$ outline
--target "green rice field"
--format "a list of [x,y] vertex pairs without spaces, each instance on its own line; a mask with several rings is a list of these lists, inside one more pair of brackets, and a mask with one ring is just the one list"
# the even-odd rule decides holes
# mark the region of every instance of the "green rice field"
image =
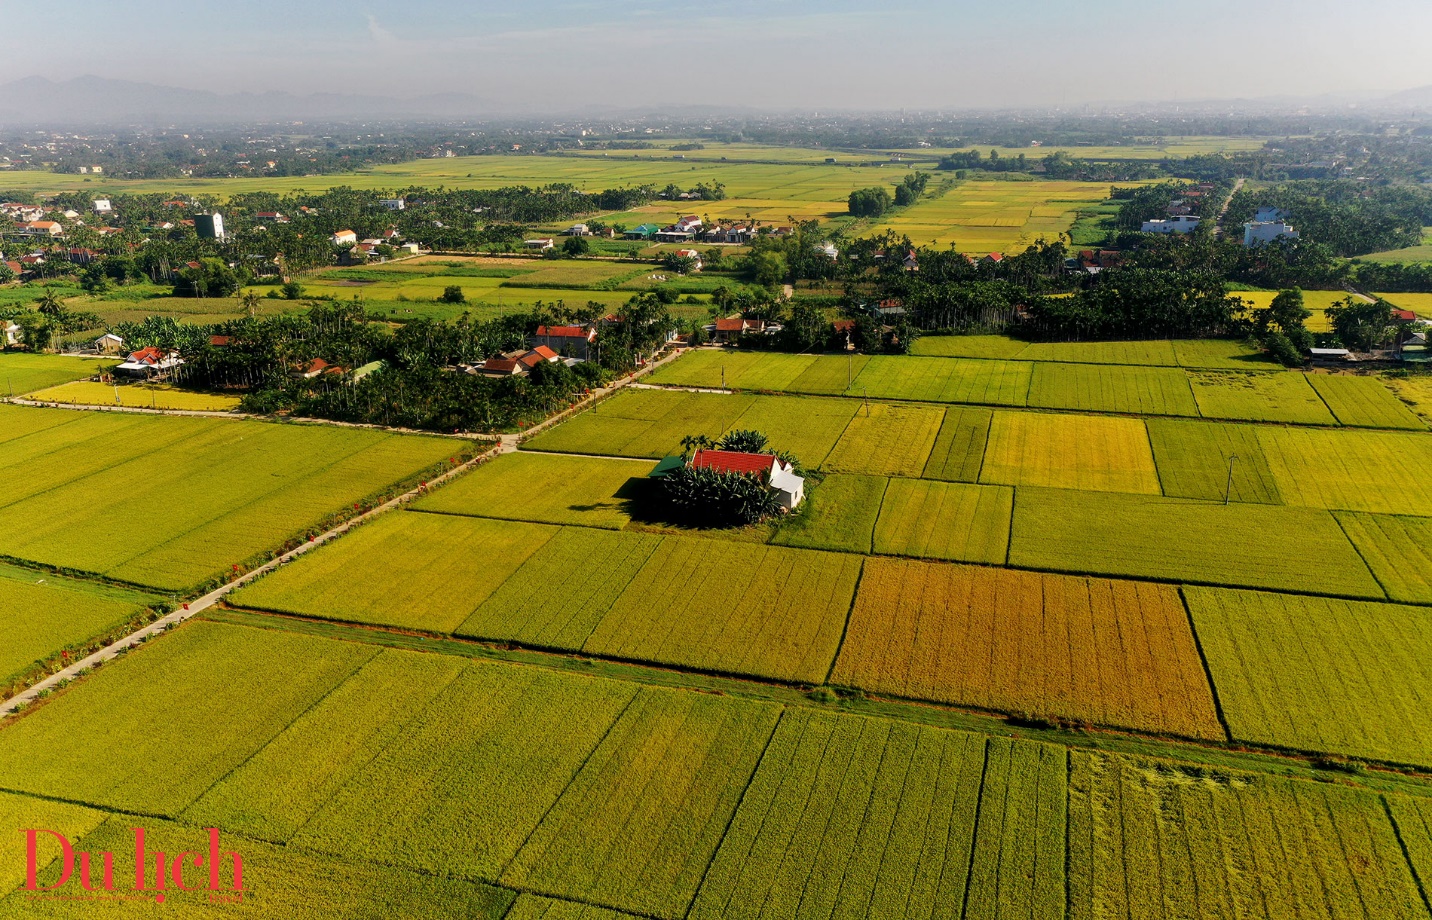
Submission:
[[4,385],[3,396],[19,396],[91,377],[115,366],[118,359],[80,358],[63,355],[35,354],[12,352],[0,352],[0,381]]

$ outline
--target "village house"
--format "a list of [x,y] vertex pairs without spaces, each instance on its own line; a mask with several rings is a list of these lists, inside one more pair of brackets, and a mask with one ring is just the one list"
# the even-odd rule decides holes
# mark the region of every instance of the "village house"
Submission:
[[563,234],[569,236],[583,237],[591,235],[591,231],[586,223],[578,223],[563,231]]
[[524,241],[524,246],[528,249],[541,252],[553,249],[555,244],[552,238],[537,238]]
[[116,354],[120,353],[124,343],[121,337],[112,333],[106,333],[95,340],[95,350],[101,354]]
[[406,206],[406,200],[400,197],[391,199],[383,199],[379,202],[383,207],[389,210],[405,210]]
[[794,510],[804,499],[804,479],[795,473],[791,465],[771,454],[757,454],[707,449],[696,451],[689,464],[694,468],[714,470],[720,472],[763,476],[768,486],[776,495],[781,507],[788,511]]
[[112,212],[113,208],[109,199],[98,199],[93,201],[93,208],[96,213],[107,213]]
[[152,378],[163,378],[185,362],[175,351],[164,352],[155,346],[149,346],[129,355],[127,360],[117,366],[115,370],[125,375]]
[[469,372],[491,377],[524,376],[539,364],[558,362],[562,360],[561,356],[547,346],[543,345],[524,352],[517,351],[490,358]]
[[703,264],[700,253],[694,249],[679,249],[674,253],[678,258],[693,259],[694,263],[690,270],[692,272],[698,272],[702,270]]
[[656,224],[642,224],[623,233],[624,238],[630,240],[649,240],[661,230]]
[[47,220],[25,222],[19,229],[22,234],[28,236],[38,236],[59,237],[64,235],[64,228],[59,222]]
[[1271,221],[1255,221],[1243,224],[1245,232],[1243,245],[1247,248],[1270,244],[1281,239],[1294,240],[1299,239],[1299,232],[1283,220]]
[[764,320],[753,320],[737,317],[735,318],[718,318],[712,326],[707,327],[711,334],[712,341],[723,344],[734,342],[742,335],[748,333],[761,333],[766,331],[766,324]]
[[1174,234],[1185,234],[1193,232],[1202,222],[1199,218],[1186,215],[1181,215],[1165,219],[1144,221],[1141,226],[1141,232],[1169,235]]
[[544,346],[560,355],[588,361],[594,351],[597,335],[597,329],[594,323],[582,325],[540,325],[533,336],[528,339],[529,348],[534,350]]
[[256,220],[263,223],[275,223],[284,224],[289,223],[289,219],[280,212],[274,211],[261,211],[256,214]]
[[345,229],[337,231],[331,235],[330,240],[335,245],[339,245],[356,244],[358,239],[356,233],[351,230]]
[[12,347],[21,344],[23,332],[20,326],[12,321],[8,320],[0,321],[0,335],[3,339],[3,345],[6,347]]

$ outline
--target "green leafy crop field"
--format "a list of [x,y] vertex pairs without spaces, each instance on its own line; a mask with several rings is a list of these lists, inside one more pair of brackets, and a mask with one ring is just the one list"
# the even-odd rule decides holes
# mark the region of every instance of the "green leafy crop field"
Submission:
[[978,482],[985,455],[993,413],[985,408],[947,408],[937,439],[922,475],[928,479],[964,482]]
[[326,517],[449,458],[460,450],[451,440],[343,428],[187,418],[133,416],[0,406],[0,474],[9,486],[0,501],[0,555],[79,570],[164,589],[185,590],[322,523]]
[[830,474],[817,484],[807,482],[806,499],[798,514],[781,525],[770,542],[780,545],[866,554],[872,552],[873,534],[889,478],[851,474]]
[[1432,680],[1432,611],[1419,608],[1243,591],[1193,588],[1185,589],[1192,617],[1234,739],[1296,749],[1343,754],[1432,767],[1432,728],[1420,714],[1425,710],[1425,689]]
[[1187,737],[1223,740],[1224,734],[1181,599],[1171,586],[873,558],[867,564],[832,682],[893,696],[1082,721]]
[[1017,354],[1019,360],[1116,365],[1176,366],[1178,362],[1173,342],[1165,340],[1152,341],[1072,342],[1032,343]]

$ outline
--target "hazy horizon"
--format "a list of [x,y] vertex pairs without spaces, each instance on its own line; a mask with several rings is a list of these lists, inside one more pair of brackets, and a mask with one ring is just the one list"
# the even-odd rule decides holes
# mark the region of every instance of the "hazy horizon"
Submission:
[[1139,0],[1106,0],[1093,10],[1021,0],[994,7],[965,1],[908,0],[876,6],[847,0],[731,0],[715,11],[653,0],[554,0],[541,6],[427,0],[402,7],[317,0],[299,5],[257,0],[238,8],[160,0],[35,6],[0,1],[13,36],[37,35],[71,53],[50,56],[43,66],[11,59],[0,67],[0,83],[40,74],[58,82],[82,74],[224,93],[334,93],[399,97],[456,92],[541,111],[570,111],[594,105],[620,107],[702,105],[768,109],[930,109],[1045,106],[1279,97],[1380,96],[1432,84],[1432,65],[1420,46],[1432,29],[1432,4],[1381,0],[1352,5],[1319,0],[1268,0],[1260,5],[1209,0],[1192,16]]

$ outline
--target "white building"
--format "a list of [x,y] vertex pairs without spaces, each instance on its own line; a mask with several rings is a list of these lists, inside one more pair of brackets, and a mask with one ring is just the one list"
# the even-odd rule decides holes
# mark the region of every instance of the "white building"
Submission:
[[524,246],[529,249],[539,251],[551,250],[554,246],[554,241],[550,238],[540,238],[538,239],[530,239],[524,241]]
[[1186,215],[1181,215],[1167,219],[1144,221],[1141,227],[1141,231],[1147,233],[1172,234],[1186,234],[1194,231],[1201,223],[1200,218]]
[[331,235],[331,242],[335,245],[356,244],[358,239],[354,231],[345,229],[338,231]]
[[1281,221],[1253,221],[1245,224],[1244,247],[1250,247],[1272,243],[1280,239],[1297,240],[1300,234],[1292,227],[1285,222]]
[[98,199],[93,201],[93,206],[96,213],[110,213],[113,209],[109,199]]
[[405,199],[401,198],[396,198],[392,199],[384,199],[380,201],[381,205],[385,208],[391,210],[404,210],[406,206]]

